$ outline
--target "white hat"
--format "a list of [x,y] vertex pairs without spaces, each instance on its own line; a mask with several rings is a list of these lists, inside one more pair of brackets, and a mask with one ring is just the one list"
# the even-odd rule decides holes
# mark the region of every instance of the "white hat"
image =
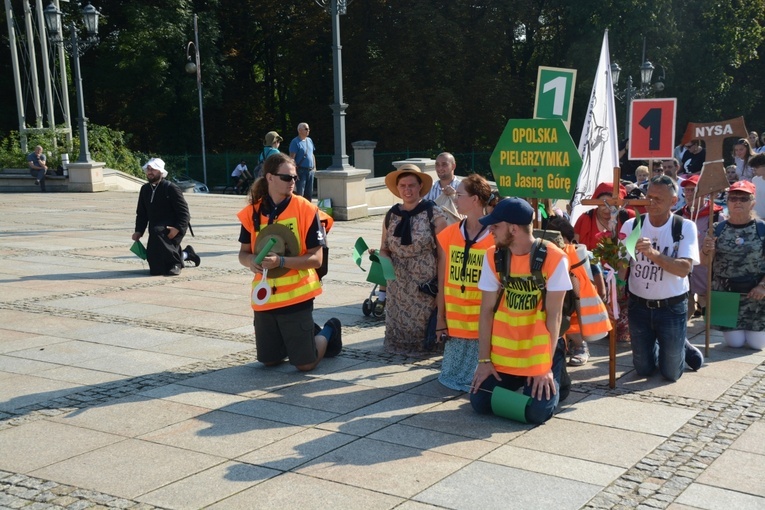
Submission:
[[168,172],[165,169],[165,163],[162,159],[158,158],[152,158],[142,167],[145,172],[147,171],[148,167],[150,167],[156,170],[159,170],[163,178],[167,176]]

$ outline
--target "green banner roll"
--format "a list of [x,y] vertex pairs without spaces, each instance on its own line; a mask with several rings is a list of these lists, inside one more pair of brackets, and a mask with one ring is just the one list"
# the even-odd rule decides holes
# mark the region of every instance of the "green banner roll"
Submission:
[[132,252],[140,258],[146,261],[147,257],[147,254],[144,246],[140,241],[136,240],[130,248],[131,253]]
[[531,403],[531,397],[498,386],[494,388],[491,400],[491,404],[492,410],[495,415],[523,423],[527,423],[525,413],[526,407]]
[[[368,282],[383,286],[386,286],[388,281],[392,281],[396,279],[394,270],[391,259],[380,254],[380,250],[375,250],[374,254],[370,254],[369,257],[371,264],[367,278]],[[363,257],[369,250],[368,246],[361,236],[359,237],[354,245],[353,254],[355,262],[362,271],[365,271],[361,265]]]
[[257,264],[261,264],[263,260],[270,250],[276,244],[277,240],[275,237],[271,237],[267,242],[267,243],[254,259]]
[[354,246],[353,255],[354,260],[357,266],[364,271],[367,271],[360,266],[362,261],[363,255],[369,250],[368,246],[362,237],[359,237],[356,241]]

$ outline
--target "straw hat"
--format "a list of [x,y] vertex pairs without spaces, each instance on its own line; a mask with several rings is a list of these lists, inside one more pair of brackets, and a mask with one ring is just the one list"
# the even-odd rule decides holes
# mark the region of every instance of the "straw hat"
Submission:
[[[299,245],[298,240],[290,228],[282,224],[274,223],[263,228],[258,234],[255,245],[254,253],[257,255],[272,237],[277,241],[269,251],[281,256],[295,256],[299,255]],[[284,267],[278,267],[268,270],[268,277],[275,278],[279,277],[287,273],[291,269]]]
[[424,197],[431,189],[433,184],[432,178],[427,174],[421,171],[419,167],[413,164],[406,163],[402,165],[396,170],[387,174],[385,178],[386,185],[393,195],[401,199],[401,197],[397,188],[397,182],[400,176],[404,174],[412,174],[416,176],[422,185],[420,192],[420,198]]

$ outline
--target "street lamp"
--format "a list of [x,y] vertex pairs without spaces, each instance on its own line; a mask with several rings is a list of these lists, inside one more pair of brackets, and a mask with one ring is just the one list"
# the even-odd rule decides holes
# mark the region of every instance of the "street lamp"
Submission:
[[324,9],[332,18],[332,34],[334,98],[334,102],[331,106],[333,113],[334,143],[334,152],[332,164],[327,170],[342,170],[350,168],[349,159],[346,153],[345,130],[345,111],[348,106],[343,100],[342,69],[340,34],[340,15],[346,14],[348,5],[354,0],[314,0],[316,4]]
[[61,44],[64,48],[73,58],[74,76],[77,100],[80,149],[77,163],[92,163],[89,151],[87,132],[87,119],[85,115],[81,72],[80,67],[80,56],[99,42],[98,31],[98,20],[101,15],[99,11],[89,3],[82,10],[83,21],[87,34],[87,38],[83,40],[78,39],[78,28],[72,20],[69,27],[70,35],[70,40],[65,40],[63,36],[63,13],[57,9],[52,1],[43,11],[46,25],[49,35],[49,39],[52,44]]
[[[626,88],[620,91],[615,88],[614,93],[615,98],[626,104],[625,127],[625,138],[629,132],[631,102],[635,99],[639,99],[647,97],[651,94],[653,90],[661,91],[664,87],[663,83],[659,82],[653,87],[651,85],[652,76],[655,69],[654,65],[645,58],[646,39],[644,37],[643,42],[643,62],[640,68],[640,87],[638,88],[633,85],[633,80],[631,74],[628,78]],[[611,73],[614,86],[618,85],[621,69],[617,63],[611,64]],[[662,72],[662,78],[664,77]]]
[[[195,42],[189,41],[186,46],[186,54],[187,62],[185,66],[186,72],[190,74],[196,74],[199,104],[201,139],[202,152],[203,174],[203,182],[207,185],[206,151],[205,146],[204,118],[203,113],[203,101],[199,47],[197,15],[195,13],[194,18],[194,28]],[[191,60],[190,50],[193,45],[194,51],[195,61]]]

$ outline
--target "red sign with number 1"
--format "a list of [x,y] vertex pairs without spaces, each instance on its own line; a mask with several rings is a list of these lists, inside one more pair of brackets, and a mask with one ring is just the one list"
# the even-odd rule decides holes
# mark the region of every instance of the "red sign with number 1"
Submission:
[[633,100],[631,104],[629,144],[629,160],[669,159],[673,157],[675,127],[676,103],[676,98],[667,98],[663,99],[643,99]]

